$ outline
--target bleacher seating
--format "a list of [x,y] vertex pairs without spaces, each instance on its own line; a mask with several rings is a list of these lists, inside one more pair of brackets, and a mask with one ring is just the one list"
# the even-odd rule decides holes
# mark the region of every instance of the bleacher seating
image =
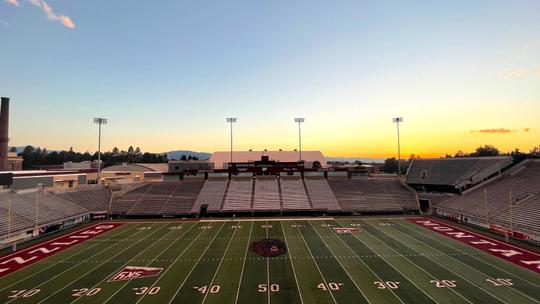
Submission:
[[70,202],[92,211],[107,211],[108,209],[111,197],[111,192],[107,189],[99,187],[99,188],[92,189],[74,190],[76,191],[71,190],[67,192],[59,193],[53,193],[56,195]]
[[280,196],[277,179],[257,179],[255,182],[255,189],[254,194],[253,209],[257,211],[280,211],[281,209]]
[[325,179],[305,179],[304,181],[306,189],[312,204],[313,210],[326,211],[341,211],[342,209],[339,204],[333,192],[328,183]]
[[[487,207],[488,220],[490,223],[501,224],[509,228],[510,214],[509,202],[510,198],[509,192],[511,191],[512,197],[512,203],[513,223],[514,227],[525,231],[540,232],[540,160],[529,160],[509,170],[503,174],[487,182],[465,192],[460,196],[456,196],[450,199],[436,204],[435,207],[439,209],[474,217],[478,220],[485,222],[487,200]],[[486,200],[484,197],[484,188],[486,191]]]
[[308,210],[312,209],[312,208],[303,183],[301,179],[281,179],[280,182],[281,190],[283,205],[283,210]]
[[192,208],[191,213],[199,213],[201,206],[206,205],[208,206],[207,210],[210,212],[217,212],[221,211],[221,207],[227,188],[229,180],[227,179],[223,179],[219,180],[209,180],[205,182],[195,203]]
[[189,214],[194,206],[197,199],[203,186],[204,182],[196,180],[191,181],[186,181],[179,183],[170,196],[166,200],[157,214],[167,215]]
[[228,191],[227,191],[222,211],[251,211],[252,209],[251,205],[252,199],[252,190],[253,182],[251,178],[239,178],[235,179],[232,179],[229,184]]

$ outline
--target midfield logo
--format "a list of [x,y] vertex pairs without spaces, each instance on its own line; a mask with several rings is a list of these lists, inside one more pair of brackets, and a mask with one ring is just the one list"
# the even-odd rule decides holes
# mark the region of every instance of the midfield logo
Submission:
[[333,230],[338,234],[352,234],[352,232],[356,231],[360,231],[359,230],[358,228],[354,228],[338,227],[334,227]]
[[137,279],[149,277],[156,276],[164,269],[162,268],[145,267],[131,266],[126,266],[126,267],[109,279],[108,282],[113,282],[127,280]]

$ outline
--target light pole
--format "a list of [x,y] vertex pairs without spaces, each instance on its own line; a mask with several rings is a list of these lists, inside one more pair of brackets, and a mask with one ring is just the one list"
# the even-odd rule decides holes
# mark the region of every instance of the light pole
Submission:
[[98,168],[97,181],[98,185],[100,183],[101,163],[101,154],[100,150],[101,146],[101,126],[108,123],[108,122],[107,118],[94,118],[94,123],[97,124],[98,124],[99,131],[98,136]]
[[229,124],[230,122],[230,156],[229,171],[232,167],[233,157],[233,123],[237,122],[237,118],[232,118],[232,117],[230,118],[226,118],[226,120]]
[[299,140],[299,161],[302,161],[302,150],[301,133],[301,122],[302,124],[305,120],[305,118],[294,118],[295,123],[298,123],[298,132]]
[[397,124],[397,129],[398,147],[398,175],[401,179],[401,175],[400,150],[400,133],[399,126],[402,121],[403,123],[403,117],[395,117],[397,118],[393,118],[393,122]]

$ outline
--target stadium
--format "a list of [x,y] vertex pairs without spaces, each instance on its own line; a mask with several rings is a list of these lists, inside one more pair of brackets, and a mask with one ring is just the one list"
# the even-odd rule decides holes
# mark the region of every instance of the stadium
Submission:
[[[540,255],[536,246],[540,243],[540,161],[531,158],[514,164],[511,157],[490,157],[412,160],[404,176],[361,172],[344,168],[330,168],[320,151],[233,151],[215,152],[209,161],[171,161],[165,173],[164,166],[135,164],[72,172],[74,164],[60,174],[49,171],[18,175],[16,170],[2,173],[0,237],[4,248],[0,257],[0,297],[4,303],[392,303],[538,303],[540,299]],[[3,97],[1,122],[6,140],[9,100]],[[75,174],[77,184],[64,187],[71,174]],[[7,169],[7,155],[4,151],[2,162]],[[94,177],[100,182],[96,184],[87,183]]]

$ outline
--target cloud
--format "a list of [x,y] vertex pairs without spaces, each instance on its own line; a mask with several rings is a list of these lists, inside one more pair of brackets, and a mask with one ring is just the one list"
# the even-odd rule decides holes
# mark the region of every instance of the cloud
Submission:
[[516,69],[510,70],[500,71],[497,73],[497,77],[501,79],[521,78],[527,74],[527,70],[526,70],[523,68],[518,68]]
[[532,130],[529,128],[525,128],[524,127],[523,132],[528,132]]
[[3,0],[6,2],[13,5],[18,6],[19,6],[19,4],[18,0]]
[[503,128],[494,129],[496,128],[492,129],[488,129],[474,130],[469,131],[472,133],[476,133],[493,134],[502,134],[516,132],[515,130],[511,130]]

